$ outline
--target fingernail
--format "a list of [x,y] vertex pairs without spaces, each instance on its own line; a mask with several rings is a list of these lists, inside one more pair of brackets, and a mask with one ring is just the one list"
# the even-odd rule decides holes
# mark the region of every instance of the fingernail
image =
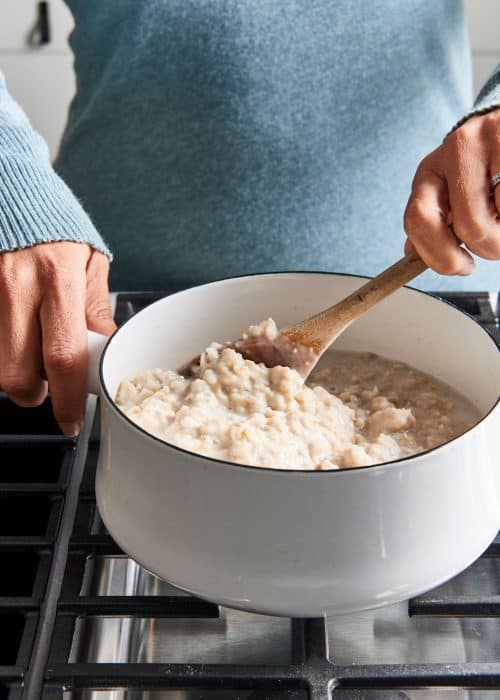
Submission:
[[60,426],[64,434],[68,437],[76,437],[80,433],[82,426],[82,422],[70,422],[68,423],[61,423]]
[[467,276],[471,274],[475,271],[476,267],[476,263],[475,260],[468,260],[467,264],[459,274],[461,275],[459,276]]

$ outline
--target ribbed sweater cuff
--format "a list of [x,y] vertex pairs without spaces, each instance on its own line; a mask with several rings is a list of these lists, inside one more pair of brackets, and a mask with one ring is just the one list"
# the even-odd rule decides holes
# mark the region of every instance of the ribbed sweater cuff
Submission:
[[50,166],[44,167],[22,158],[17,158],[5,155],[0,157],[0,252],[9,251],[32,246],[36,244],[61,241],[74,241],[89,244],[112,259],[111,253],[93,225],[89,217],[71,191]]

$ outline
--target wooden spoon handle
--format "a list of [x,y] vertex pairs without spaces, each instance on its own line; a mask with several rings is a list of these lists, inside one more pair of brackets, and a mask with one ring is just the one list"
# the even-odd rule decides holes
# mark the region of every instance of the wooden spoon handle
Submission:
[[352,294],[324,313],[327,315],[331,313],[336,315],[341,311],[346,320],[354,321],[367,310],[419,275],[428,268],[416,252],[411,252],[364,285]]
[[335,305],[285,331],[290,337],[301,336],[302,340],[314,347],[317,352],[321,352],[321,348],[327,346],[346,328],[355,320],[377,303],[422,273],[428,267],[415,252],[411,252],[377,276],[369,281],[353,293]]

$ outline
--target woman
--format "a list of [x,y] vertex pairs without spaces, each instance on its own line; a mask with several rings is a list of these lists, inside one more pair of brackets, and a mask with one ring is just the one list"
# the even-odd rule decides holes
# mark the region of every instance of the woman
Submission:
[[[489,179],[500,170],[500,94],[496,75],[486,84],[474,109],[469,107],[470,65],[462,8],[455,0],[364,1],[300,0],[127,0],[107,4],[97,0],[66,0],[76,20],[70,43],[74,52],[77,88],[54,173],[44,144],[0,83],[0,386],[21,406],[40,404],[48,389],[39,372],[44,366],[57,419],[66,435],[77,434],[83,420],[86,355],[86,327],[109,334],[114,328],[108,302],[108,258],[115,252],[110,281],[115,289],[163,289],[190,285],[225,276],[282,269],[318,269],[374,274],[400,257],[403,213],[416,169],[404,222],[408,240],[437,275],[426,273],[419,284],[431,289],[497,289],[499,268],[500,248],[499,226],[500,192]],[[469,251],[482,258],[474,275],[475,263]]]

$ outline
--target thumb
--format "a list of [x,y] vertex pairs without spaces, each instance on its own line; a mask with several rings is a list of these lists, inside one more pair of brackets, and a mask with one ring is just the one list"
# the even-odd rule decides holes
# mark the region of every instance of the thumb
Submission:
[[416,252],[416,248],[415,247],[409,238],[406,238],[405,244],[404,247],[404,251],[405,255],[409,255],[411,253]]
[[109,262],[106,256],[102,253],[94,251],[89,260],[87,267],[86,312],[87,327],[91,330],[106,335],[111,335],[116,329],[109,298],[108,278],[109,270]]

